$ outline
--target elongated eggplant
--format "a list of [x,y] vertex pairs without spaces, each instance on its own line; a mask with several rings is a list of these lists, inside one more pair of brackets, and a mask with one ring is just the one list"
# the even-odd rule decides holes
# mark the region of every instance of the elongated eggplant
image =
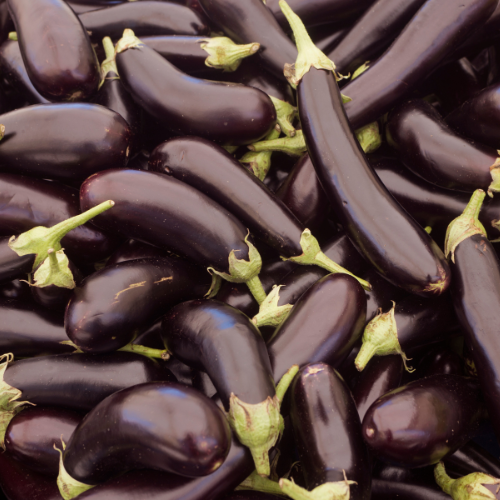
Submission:
[[0,238],[0,283],[8,282],[14,279],[20,278],[24,278],[33,271],[36,256],[32,253],[25,255],[19,255],[12,250],[10,246],[10,237]]
[[449,55],[453,52],[457,45],[476,29],[480,28],[492,13],[497,4],[496,0],[453,0],[444,4],[439,0],[430,0],[422,6],[388,50],[361,75],[342,89],[343,93],[353,100],[344,106],[352,128],[357,129],[377,119],[405,97]]
[[5,435],[5,447],[10,456],[22,463],[22,465],[42,474],[57,477],[59,469],[59,453],[54,449],[54,445],[60,447],[62,438],[66,443],[82,419],[80,414],[66,409],[40,406],[27,408],[13,418],[8,425]]
[[492,475],[496,477],[500,477],[500,461],[489,453],[483,448],[473,441],[470,441],[452,454],[446,456],[443,461],[447,470],[457,476],[461,476],[476,472],[480,472]]
[[99,65],[88,36],[77,16],[63,0],[8,0],[10,14],[14,22],[19,39],[19,44],[28,75],[34,86],[41,95],[52,101],[63,101],[86,100],[94,94],[99,83]]
[[106,168],[117,168],[125,166],[129,153],[129,148],[132,137],[130,128],[123,118],[115,112],[94,104],[47,104],[30,106],[1,115],[0,121],[6,128],[6,134],[1,143],[0,152],[1,171],[66,181],[80,181],[97,172]]
[[172,306],[185,300],[203,297],[209,289],[211,281],[210,276],[206,271],[180,259],[164,258],[134,260],[106,267],[85,279],[81,287],[77,287],[66,309],[65,318],[65,326],[68,337],[77,347],[85,352],[101,353],[114,351],[130,343],[145,330]]
[[[457,375],[434,375],[408,384],[401,388],[392,391],[381,397],[370,408],[363,419],[363,437],[373,452],[379,459],[405,467],[420,467],[436,463],[448,454],[452,453],[468,441],[478,429],[483,409],[482,397],[477,382]],[[399,417],[394,419],[395,411]]]
[[500,189],[500,160],[497,150],[480,144],[476,144],[455,134],[446,124],[431,104],[422,100],[411,100],[393,110],[389,116],[387,126],[387,140],[399,153],[400,158],[407,168],[428,181],[444,188],[471,192],[479,188],[483,188],[489,192],[490,196]]
[[[360,421],[353,398],[346,384],[334,369],[324,363],[308,364],[300,370],[293,382],[291,389],[291,418],[296,442],[303,470],[307,488],[310,492],[309,498],[322,498],[320,491],[326,497],[325,490],[334,498],[334,493],[356,500],[366,500],[370,499],[371,481],[371,461],[362,437]],[[280,485],[285,493],[295,499],[305,498],[300,488],[290,481],[281,479]]]
[[449,500],[450,497],[441,491],[435,489],[428,486],[418,485],[392,481],[386,481],[378,479],[374,479],[372,482],[372,500],[400,500],[401,498],[405,498],[405,500]]
[[[429,236],[389,194],[370,166],[349,124],[333,72],[333,64],[319,51],[324,69],[313,68],[308,60],[295,67],[294,74],[291,79],[298,87],[298,102],[302,128],[311,160],[336,216],[355,246],[383,277],[395,285],[413,293],[425,296],[442,294],[450,283],[450,272],[442,252]],[[282,7],[290,18],[302,57],[306,57],[304,51],[317,51],[300,21],[289,8],[284,0],[280,0]],[[336,138],[334,145],[331,140],[332,135]]]
[[231,432],[224,414],[215,403],[191,388],[170,382],[150,382],[125,389],[109,396],[95,407],[82,421],[72,435],[61,458],[58,482],[61,492],[66,491],[70,499],[95,485],[130,469],[151,468],[190,477],[204,476],[213,473],[225,461],[231,442]]
[[268,476],[270,472],[268,452],[276,443],[280,434],[281,423],[280,407],[284,394],[294,375],[287,374],[276,388],[273,379],[271,365],[264,341],[258,330],[248,317],[238,310],[218,301],[208,300],[194,300],[177,305],[164,316],[162,326],[165,347],[183,362],[197,369],[207,372],[215,387],[228,415],[228,419],[240,442],[249,447],[259,475]]

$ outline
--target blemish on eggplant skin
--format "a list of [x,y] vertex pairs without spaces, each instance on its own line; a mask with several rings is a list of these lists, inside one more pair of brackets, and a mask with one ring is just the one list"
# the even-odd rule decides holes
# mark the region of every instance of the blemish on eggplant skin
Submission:
[[117,293],[114,298],[116,300],[119,296],[121,294],[127,291],[144,286],[146,283],[146,281],[142,281],[144,282],[135,283],[130,285],[126,288]]
[[170,276],[168,277],[164,277],[159,280],[154,282],[154,284],[162,283],[162,282],[166,281],[170,281],[174,278]]

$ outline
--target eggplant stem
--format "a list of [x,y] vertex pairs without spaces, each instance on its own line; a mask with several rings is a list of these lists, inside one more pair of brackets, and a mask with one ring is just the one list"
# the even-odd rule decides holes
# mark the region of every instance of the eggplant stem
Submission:
[[278,327],[286,320],[294,305],[288,304],[280,306],[278,305],[280,297],[279,294],[279,290],[283,285],[278,286],[274,285],[271,291],[260,305],[259,312],[252,318],[252,322],[259,328],[262,326],[269,326]]
[[288,479],[281,479],[279,482],[280,487],[285,494],[294,500],[349,500],[350,496],[350,484],[357,484],[353,481],[349,481],[347,480],[335,482],[328,482],[321,485],[310,491],[303,488]]
[[[298,116],[298,112],[297,108],[286,102],[269,95],[270,98],[275,108],[277,117],[277,122],[285,135],[289,137],[294,137],[296,134],[296,130],[293,126],[293,121],[296,116]],[[268,139],[266,136],[266,140]]]
[[158,359],[167,360],[171,357],[168,349],[157,349],[135,344],[130,343],[125,346],[117,350],[119,351],[132,352],[143,355],[152,359]]
[[492,181],[488,188],[488,193],[489,197],[493,197],[494,192],[500,192],[500,158],[497,158],[494,164],[490,168],[490,174],[492,178]]
[[29,285],[41,288],[53,285],[60,288],[73,289],[76,287],[73,275],[69,267],[69,260],[62,249],[56,252],[51,248],[47,250],[48,256],[45,260],[35,272],[33,276],[33,283]]
[[216,69],[220,69],[229,72],[234,72],[240,65],[243,59],[257,53],[260,47],[260,43],[252,43],[241,45],[235,44],[229,37],[213,37],[215,38],[200,39],[200,47],[209,54],[205,61],[205,65]]
[[299,365],[295,364],[290,367],[287,372],[283,375],[278,384],[276,388],[276,395],[278,399],[280,405],[281,405],[287,390],[295,377],[299,370]]
[[255,276],[245,282],[255,300],[258,302],[259,306],[263,303],[266,298],[266,294],[261,282],[259,276]]
[[284,495],[278,483],[268,478],[264,478],[259,475],[256,471],[253,471],[240,485],[235,488],[235,490],[247,490],[258,491],[263,493],[267,493],[280,496]]
[[452,485],[455,481],[446,473],[445,468],[443,462],[439,462],[436,466],[434,470],[434,476],[437,484],[445,493],[450,494]]
[[[263,181],[267,175],[271,166],[271,161],[272,151],[265,151],[259,152],[253,151],[249,151],[240,158],[239,162],[247,167],[259,180]],[[281,131],[281,127],[277,124],[266,137],[265,140],[273,140],[279,138]]]
[[112,41],[110,37],[104,37],[102,41],[106,57],[101,66],[101,80],[99,85],[99,89],[107,78],[108,73],[113,73],[117,76],[111,77],[111,79],[119,79],[115,56],[115,48]]
[[254,143],[247,147],[252,151],[260,152],[265,151],[277,151],[282,152],[291,156],[300,156],[307,151],[305,140],[302,130],[297,130],[295,135],[292,137],[285,137],[268,140],[267,137],[265,140]]
[[356,130],[355,134],[358,141],[365,154],[369,154],[374,152],[379,149],[382,143],[382,140],[380,135],[378,122],[375,121],[357,130]]
[[[65,469],[63,461],[63,452],[54,445],[53,444],[54,449],[58,451],[60,455],[59,462],[59,473],[57,479],[57,485],[61,495],[64,500],[71,500],[76,497],[95,486],[82,483],[71,477]],[[63,450],[67,447],[61,437],[61,439]]]

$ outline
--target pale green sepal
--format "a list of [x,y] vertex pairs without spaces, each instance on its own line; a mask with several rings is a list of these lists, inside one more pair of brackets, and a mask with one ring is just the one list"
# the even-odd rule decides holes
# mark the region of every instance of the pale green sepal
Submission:
[[69,268],[69,260],[62,249],[56,252],[52,249],[48,249],[48,256],[34,273],[32,286],[40,287],[41,288],[52,285],[62,288],[73,289],[76,285],[71,271]]
[[8,37],[9,40],[14,41],[18,41],[18,36],[16,31],[11,31],[13,32],[9,32]]
[[278,483],[270,479],[259,476],[256,471],[253,471],[240,485],[235,488],[235,490],[250,490],[282,496],[284,495]]
[[207,39],[201,39],[200,47],[209,54],[205,61],[206,66],[230,72],[235,71],[241,63],[242,59],[250,56],[256,53],[260,47],[260,43],[253,43],[242,45],[235,44],[229,37],[215,37]]
[[353,277],[367,290],[371,290],[371,285],[366,281],[354,275],[344,268],[337,264],[324,254],[321,249],[318,242],[309,229],[305,229],[302,234],[300,242],[300,245],[303,251],[303,254],[294,257],[286,258],[281,255],[281,260],[288,260],[303,265],[316,265],[332,273],[342,273],[347,274]]
[[125,51],[125,50],[139,47],[143,47],[144,45],[131,29],[125,29],[123,33],[122,37],[117,43],[115,47],[115,54],[117,54]]
[[375,121],[359,129],[355,132],[358,141],[365,154],[372,153],[379,149],[382,143],[382,139],[380,135],[378,122]]
[[[74,498],[95,486],[82,483],[73,478],[69,475],[65,469],[63,462],[63,453],[54,444],[54,448],[60,453],[59,466],[59,473],[57,479],[57,484],[59,491],[61,495],[64,500],[70,500]],[[65,448],[65,444],[61,439],[64,451]]]
[[288,496],[294,500],[350,500],[350,484],[356,484],[356,482],[347,480],[342,481],[325,483],[317,487],[310,492],[287,479],[281,479],[279,484],[283,492]]
[[118,349],[118,351],[131,352],[143,355],[152,359],[156,359],[167,360],[171,357],[168,349],[157,349],[135,344],[130,343],[125,346]]
[[234,154],[238,148],[240,146],[236,145],[231,145],[227,144],[229,145],[223,145],[222,147],[230,154]]
[[248,146],[251,151],[277,151],[282,152],[291,156],[300,156],[307,151],[305,140],[302,130],[297,130],[295,136],[291,137],[284,137],[276,139],[259,141]]
[[349,97],[343,94],[341,94],[342,102],[344,104],[348,103],[352,101],[352,98]]
[[483,486],[484,484],[493,485],[500,485],[500,479],[494,477],[488,474],[476,472],[457,479],[453,479],[447,475],[443,462],[439,462],[434,469],[434,474],[436,482],[444,492],[451,496],[455,500],[475,500],[496,499],[496,495],[492,492]]
[[277,116],[277,122],[285,135],[289,137],[292,137],[296,135],[296,130],[293,126],[293,122],[294,118],[298,115],[298,111],[296,107],[286,102],[269,95],[270,98],[275,108]]
[[283,285],[278,286],[274,285],[272,289],[260,306],[259,311],[252,319],[252,321],[257,327],[266,326],[270,326],[277,327],[286,320],[293,306],[294,305],[288,304],[281,306],[278,305],[280,296],[279,295],[279,290]]
[[101,80],[99,85],[99,89],[107,78],[108,73],[113,73],[117,76],[109,77],[112,79],[119,79],[115,56],[115,50],[114,46],[110,37],[104,37],[102,41],[106,57],[101,66]]
[[[272,151],[263,151],[261,152],[249,151],[240,158],[239,162],[247,167],[259,180],[263,181],[267,175],[271,166],[271,161]],[[280,136],[281,130],[280,126],[276,124],[272,131],[266,136],[265,140],[272,140],[276,139]]]
[[351,80],[352,81],[363,73],[368,69],[369,69],[369,65],[370,61],[367,61],[364,63],[356,69],[352,75]]
[[220,289],[222,282],[222,278],[216,274],[212,273],[213,272],[208,271],[211,275],[211,284],[209,289],[207,292],[204,297],[208,299],[211,299],[215,297]]
[[355,365],[358,371],[362,371],[374,355],[383,356],[393,354],[397,354],[401,355],[406,370],[411,373],[415,370],[405,364],[409,359],[402,350],[398,339],[397,326],[394,314],[395,306],[395,302],[392,301],[393,307],[386,313],[381,312],[366,325],[362,339],[362,345],[355,360]]
[[330,71],[335,72],[335,64],[319,49],[313,43],[304,25],[298,16],[294,13],[285,0],[279,0],[280,8],[290,24],[298,51],[298,56],[294,64],[285,64],[284,75],[292,86],[296,88],[305,74],[313,67]]
[[[490,168],[490,174],[492,178],[492,181],[488,188],[488,195],[492,198],[494,192],[500,192],[500,158],[497,158],[494,164]],[[500,155],[500,150],[498,152]]]
[[474,192],[470,200],[463,213],[452,221],[449,225],[446,232],[444,251],[446,258],[451,254],[451,260],[455,263],[454,252],[459,244],[466,239],[476,234],[481,234],[486,237],[486,232],[484,227],[478,219],[479,213],[485,197],[485,192],[480,189]]

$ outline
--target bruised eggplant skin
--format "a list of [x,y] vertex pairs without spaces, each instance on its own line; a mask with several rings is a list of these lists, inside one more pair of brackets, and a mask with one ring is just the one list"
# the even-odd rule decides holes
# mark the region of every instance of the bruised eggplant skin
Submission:
[[116,352],[109,354],[95,355],[86,353],[62,354],[18,360],[8,365],[3,378],[9,385],[18,389],[22,392],[20,399],[38,405],[60,406],[79,411],[89,411],[110,394],[141,383],[160,380],[173,381],[174,377],[162,362],[158,362],[139,354],[127,352]]
[[88,277],[74,292],[65,312],[65,326],[68,337],[84,352],[102,353],[116,350],[126,345],[146,329],[170,307],[185,300],[203,297],[210,287],[211,277],[206,271],[180,259],[162,257],[164,258],[134,260],[106,267]]
[[29,77],[37,91],[49,101],[65,101],[86,100],[96,92],[99,82],[99,64],[87,33],[75,13],[63,0],[8,0],[9,11],[15,25],[23,58]]
[[371,459],[368,454],[361,432],[361,425],[354,401],[347,385],[337,372],[330,366],[324,363],[317,363],[304,366],[296,376],[291,387],[291,408],[290,412],[294,433],[307,487],[310,491],[324,483],[344,481],[344,471],[346,479],[357,483],[349,485],[349,498],[353,500],[366,500],[370,499],[371,479]]
[[82,181],[90,175],[107,168],[119,168],[124,167],[128,158],[132,135],[129,126],[120,115],[99,105],[78,103],[61,103],[55,104],[33,105],[0,115],[0,121],[7,129],[0,148],[0,170],[4,172],[65,181]]
[[5,434],[5,444],[7,452],[14,458],[30,469],[49,476],[57,477],[59,470],[59,453],[53,446],[61,447],[61,440],[67,443],[73,432],[82,419],[81,415],[73,411],[61,408],[39,406],[26,408],[10,421]]
[[239,259],[248,259],[248,247],[244,240],[248,231],[235,217],[225,211],[215,202],[193,188],[174,178],[157,173],[131,170],[108,170],[86,180],[81,187],[80,200],[82,210],[87,210],[110,198],[115,202],[111,216],[97,216],[92,222],[102,229],[160,247],[186,257],[204,267],[213,266],[222,271],[228,272],[228,256],[233,249]]
[[448,454],[453,452],[468,441],[477,431],[482,415],[483,408],[482,399],[478,384],[474,380],[456,375],[434,375],[408,384],[392,391],[383,396],[370,407],[363,420],[363,437],[376,457],[384,461],[409,468],[418,467],[435,464]]
[[274,126],[276,119],[275,109],[270,98],[258,89],[238,84],[210,81],[188,76],[165,59],[153,49],[142,43],[136,47],[127,49],[117,54],[116,61],[121,80],[139,105],[171,131],[183,135],[194,135],[225,144],[241,145],[257,141],[267,135]]
[[258,238],[285,257],[300,256],[304,252],[300,245],[301,236],[305,228],[287,207],[263,183],[222,148],[207,140],[193,137],[186,138],[175,138],[160,145],[152,153],[149,161],[150,169],[169,175],[191,186],[217,202],[236,217]]
[[[299,112],[309,154],[317,174],[336,216],[354,245],[385,279],[409,292],[425,296],[441,294],[448,288],[451,276],[448,265],[441,250],[429,236],[390,195],[372,169],[350,127],[333,73],[312,68],[303,77],[297,89]],[[331,137],[337,140],[332,144]]]

